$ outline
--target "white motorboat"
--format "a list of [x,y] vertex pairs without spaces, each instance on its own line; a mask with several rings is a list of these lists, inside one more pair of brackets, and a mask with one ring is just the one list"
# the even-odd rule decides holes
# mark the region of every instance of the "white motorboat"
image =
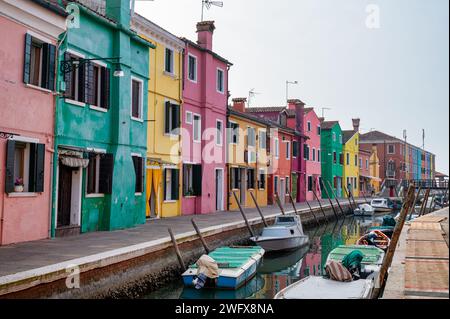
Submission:
[[361,204],[363,205],[359,205],[359,207],[354,210],[354,215],[357,216],[373,216],[374,212],[375,212],[372,206],[368,204]]
[[260,246],[267,252],[281,251],[292,250],[309,244],[309,237],[304,234],[300,218],[294,214],[289,214],[291,215],[278,216],[275,221],[274,225],[269,227],[264,228],[261,235],[249,239],[259,246]]
[[389,199],[385,198],[377,198],[372,200],[370,205],[374,210],[376,212],[391,212],[393,209],[393,205],[391,201]]

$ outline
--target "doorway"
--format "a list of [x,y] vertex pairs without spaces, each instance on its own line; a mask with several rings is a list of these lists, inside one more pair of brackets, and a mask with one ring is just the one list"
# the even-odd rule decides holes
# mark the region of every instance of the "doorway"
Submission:
[[223,169],[216,169],[216,211],[222,211],[224,210],[223,205],[223,201],[224,193],[223,189],[224,181],[224,173]]
[[280,179],[280,188],[279,197],[282,204],[284,204],[285,200],[286,200],[285,195],[286,197],[286,183],[285,179]]
[[247,170],[243,168],[241,169],[240,170],[241,177],[240,190],[240,204],[244,206],[245,206],[246,200],[246,195],[247,177]]

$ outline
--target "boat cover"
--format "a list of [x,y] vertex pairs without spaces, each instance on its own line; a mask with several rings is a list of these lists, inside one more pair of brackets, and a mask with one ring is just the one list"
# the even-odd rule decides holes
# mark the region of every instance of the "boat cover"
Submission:
[[352,279],[352,275],[347,268],[343,266],[340,262],[335,262],[337,261],[329,260],[325,268],[325,270],[328,276],[331,280],[343,282],[351,282],[353,278]]
[[207,255],[203,255],[197,262],[198,270],[197,274],[203,274],[207,277],[213,279],[218,278],[219,276],[219,268],[217,263],[214,259]]

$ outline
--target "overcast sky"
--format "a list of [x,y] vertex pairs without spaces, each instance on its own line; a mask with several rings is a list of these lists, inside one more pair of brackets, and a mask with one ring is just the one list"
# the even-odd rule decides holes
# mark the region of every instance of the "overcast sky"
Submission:
[[[252,106],[285,105],[286,81],[298,81],[299,85],[290,86],[289,98],[301,98],[308,106],[314,106],[320,116],[322,107],[333,108],[325,111],[326,120],[339,120],[343,129],[351,129],[351,117],[360,117],[362,133],[375,129],[402,138],[403,130],[407,129],[408,141],[418,146],[422,146],[422,128],[426,130],[425,148],[437,155],[437,170],[449,174],[449,0],[443,0],[259,0],[223,0],[225,7],[205,10],[205,20],[214,20],[216,24],[213,50],[234,63],[230,75],[230,90],[233,97],[248,97],[251,88],[260,93],[252,101]],[[201,18],[201,0],[140,0],[136,5],[137,12],[178,36],[184,36],[196,41],[195,25]],[[379,10],[379,19],[377,23],[377,11],[370,4],[375,4]]]

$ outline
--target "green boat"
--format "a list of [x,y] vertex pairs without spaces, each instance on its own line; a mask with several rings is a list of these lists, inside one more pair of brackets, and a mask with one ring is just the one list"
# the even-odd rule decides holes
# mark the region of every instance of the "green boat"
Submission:
[[376,272],[378,272],[383,262],[385,254],[383,250],[373,246],[349,245],[341,245],[331,251],[328,257],[327,261],[331,260],[340,262],[349,254],[353,251],[356,250],[360,251],[364,256],[361,262],[361,272],[367,275]]

